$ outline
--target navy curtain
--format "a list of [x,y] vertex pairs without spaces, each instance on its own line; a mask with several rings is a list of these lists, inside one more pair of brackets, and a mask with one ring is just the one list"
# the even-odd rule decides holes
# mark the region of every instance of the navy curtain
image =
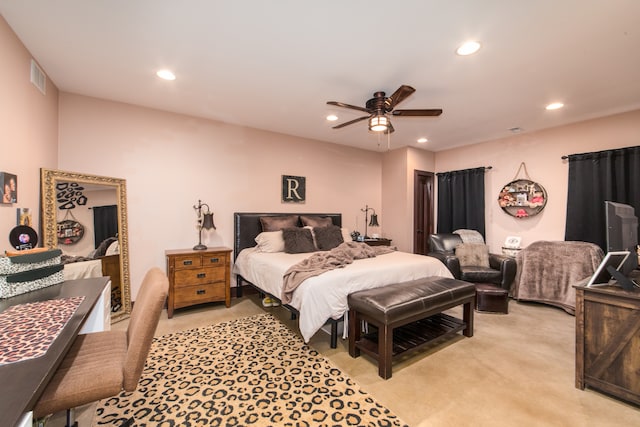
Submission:
[[92,208],[94,216],[94,228],[95,246],[96,248],[106,239],[110,237],[117,237],[118,231],[117,209],[117,205],[112,205],[110,206],[94,207]]
[[448,172],[437,173],[438,190],[437,233],[450,233],[458,229],[469,229],[476,230],[485,236],[485,220],[484,167]]
[[569,155],[569,173],[565,240],[584,241],[598,244],[606,253],[606,238],[605,201],[612,201],[631,205],[635,207],[636,215],[640,215],[640,146],[580,154]]

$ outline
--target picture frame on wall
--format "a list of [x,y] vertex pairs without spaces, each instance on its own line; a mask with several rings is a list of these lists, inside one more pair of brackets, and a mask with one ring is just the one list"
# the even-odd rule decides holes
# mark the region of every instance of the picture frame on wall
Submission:
[[286,175],[282,175],[282,203],[305,203],[306,199],[306,177]]
[[0,172],[0,203],[4,204],[8,204],[17,203],[18,199],[18,188],[17,175],[5,172]]

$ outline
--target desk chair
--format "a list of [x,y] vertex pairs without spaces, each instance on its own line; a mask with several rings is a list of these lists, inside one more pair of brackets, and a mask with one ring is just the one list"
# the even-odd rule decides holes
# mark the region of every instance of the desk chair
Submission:
[[134,391],[141,375],[168,292],[168,280],[164,272],[158,268],[152,268],[145,275],[131,314],[127,331],[108,331],[79,335],[40,397],[34,408],[34,417],[38,418],[67,409],[67,427],[71,426],[71,409],[86,404],[117,395],[123,390]]

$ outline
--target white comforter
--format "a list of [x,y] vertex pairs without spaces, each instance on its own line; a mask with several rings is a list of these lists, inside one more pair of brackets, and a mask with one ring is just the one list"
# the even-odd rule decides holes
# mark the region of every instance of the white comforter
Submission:
[[[445,265],[436,258],[402,252],[393,252],[372,258],[357,260],[343,268],[332,270],[304,281],[295,291],[290,306],[299,311],[299,329],[306,343],[323,325],[329,318],[340,319],[348,308],[347,299],[349,293],[430,276],[453,277]],[[312,254],[307,253],[299,254],[288,254],[283,252],[271,253],[258,252],[256,248],[242,250],[235,261],[233,271],[269,294],[280,297],[284,273],[293,265]]]

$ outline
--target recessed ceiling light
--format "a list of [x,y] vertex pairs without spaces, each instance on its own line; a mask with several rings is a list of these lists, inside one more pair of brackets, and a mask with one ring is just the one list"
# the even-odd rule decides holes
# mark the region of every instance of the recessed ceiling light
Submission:
[[416,142],[420,143],[424,143],[428,142],[428,139],[426,137],[422,137],[416,140],[418,141]]
[[480,49],[481,45],[479,42],[475,41],[470,41],[463,43],[456,51],[457,54],[463,56],[470,55],[477,52]]
[[326,117],[326,120],[331,121],[337,121],[338,119],[337,115],[331,114]]
[[169,80],[171,81],[176,79],[176,77],[173,72],[169,71],[171,70],[162,69],[162,70],[157,71],[156,75],[160,78],[165,80]]
[[519,127],[515,127],[508,129],[510,132],[514,133],[518,133],[522,132],[523,129]]
[[564,105],[563,103],[559,102],[556,102],[549,104],[545,107],[547,111],[548,110],[554,110],[562,108]]

